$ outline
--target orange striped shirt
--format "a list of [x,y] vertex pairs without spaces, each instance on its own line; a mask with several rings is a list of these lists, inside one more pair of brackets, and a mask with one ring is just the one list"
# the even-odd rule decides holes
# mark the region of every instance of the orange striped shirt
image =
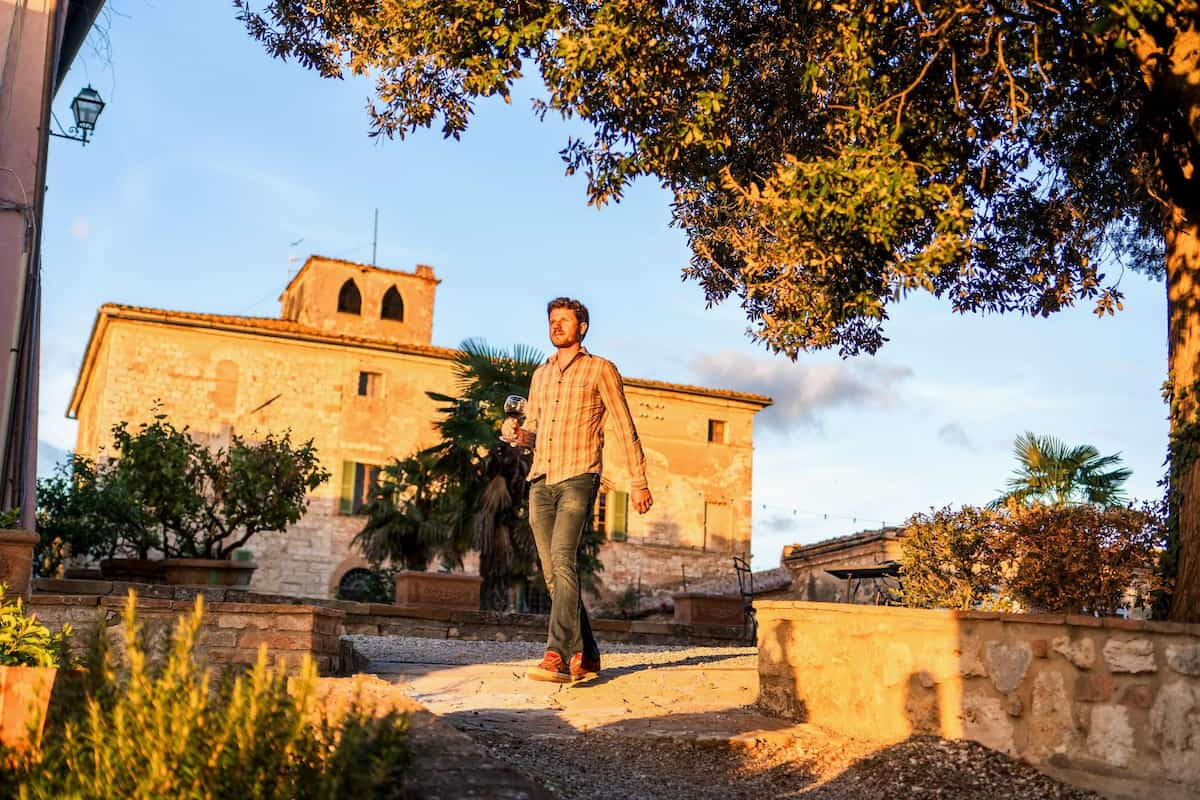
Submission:
[[551,356],[533,375],[525,422],[522,427],[535,434],[534,458],[529,479],[544,477],[551,484],[582,474],[601,473],[605,415],[611,413],[621,439],[632,482],[632,489],[646,488],[645,458],[638,434],[624,394],[623,382],[615,366],[608,360],[592,355],[584,348],[561,370],[555,356]]

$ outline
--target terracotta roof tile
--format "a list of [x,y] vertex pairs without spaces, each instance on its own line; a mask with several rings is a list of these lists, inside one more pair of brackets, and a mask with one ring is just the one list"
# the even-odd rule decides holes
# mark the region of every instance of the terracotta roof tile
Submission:
[[[200,313],[109,303],[99,309],[100,313],[116,318],[135,319],[172,324],[189,324],[199,327],[218,327],[256,333],[288,335],[335,343],[448,359],[455,359],[461,351],[430,345],[401,344],[385,339],[332,333],[295,322],[274,318]],[[686,393],[751,403],[765,407],[773,404],[772,398],[757,394],[634,378],[625,378],[626,386]]]

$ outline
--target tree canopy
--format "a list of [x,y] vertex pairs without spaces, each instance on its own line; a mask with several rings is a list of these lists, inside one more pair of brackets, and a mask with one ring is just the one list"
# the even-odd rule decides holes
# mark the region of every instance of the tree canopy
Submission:
[[240,18],[269,51],[334,77],[350,73],[374,76],[377,98],[368,105],[374,135],[399,136],[436,124],[447,137],[463,133],[479,97],[510,97],[513,83],[529,70],[540,74],[546,90],[535,111],[580,118],[591,125],[592,137],[569,140],[562,152],[568,172],[583,171],[592,203],[614,201],[637,176],[654,176],[674,192],[674,223],[686,231],[694,253],[685,273],[703,286],[711,303],[738,296],[757,340],[793,357],[801,350],[836,347],[845,355],[878,350],[889,304],[918,289],[946,298],[957,311],[1016,311],[1044,316],[1082,299],[1107,314],[1120,306],[1119,279],[1102,272],[1115,254],[1129,267],[1161,272],[1164,208],[1183,205],[1195,214],[1200,183],[1195,167],[1200,127],[1200,87],[1188,81],[1184,35],[1195,34],[1194,1],[990,0],[604,0],[600,2],[429,0],[271,0],[260,12],[237,0]]
[[701,284],[711,305],[736,297],[747,315],[751,337],[792,359],[803,351],[835,347],[843,356],[875,352],[884,344],[889,305],[916,291],[931,293],[961,312],[1049,314],[1083,301],[1103,316],[1122,307],[1121,278],[1127,268],[1166,277],[1168,302],[1168,392],[1171,405],[1171,517],[1177,527],[1178,580],[1171,617],[1200,620],[1200,74],[1200,3],[1196,0],[443,0],[263,0],[233,0],[240,19],[273,56],[293,59],[325,76],[364,75],[375,79],[375,97],[367,104],[374,136],[398,137],[436,124],[448,138],[462,135],[480,98],[511,98],[513,84],[528,73],[545,85],[533,111],[582,120],[592,133],[564,143],[566,172],[585,174],[591,204],[615,202],[632,180],[649,175],[673,193],[673,224],[685,231],[693,253],[683,275]]

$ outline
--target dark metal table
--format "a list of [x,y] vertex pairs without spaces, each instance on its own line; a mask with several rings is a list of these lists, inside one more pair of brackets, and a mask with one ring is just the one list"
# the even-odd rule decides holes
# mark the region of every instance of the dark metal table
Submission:
[[888,605],[897,602],[891,590],[900,588],[900,562],[891,561],[875,565],[825,569],[826,573],[836,578],[845,580],[847,585],[845,602],[852,603],[855,592],[855,584],[861,590],[864,584],[869,581],[874,593],[874,605]]

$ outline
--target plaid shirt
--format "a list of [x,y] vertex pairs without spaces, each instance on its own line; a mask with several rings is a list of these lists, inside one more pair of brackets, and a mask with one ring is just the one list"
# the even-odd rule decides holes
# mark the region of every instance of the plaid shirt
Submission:
[[555,483],[581,474],[601,472],[605,414],[611,412],[623,445],[633,489],[646,488],[645,458],[635,425],[625,398],[622,380],[615,366],[608,360],[592,355],[584,347],[562,370],[553,355],[533,374],[525,422],[522,427],[536,434],[533,464],[529,476],[530,481],[544,476],[548,483]]

